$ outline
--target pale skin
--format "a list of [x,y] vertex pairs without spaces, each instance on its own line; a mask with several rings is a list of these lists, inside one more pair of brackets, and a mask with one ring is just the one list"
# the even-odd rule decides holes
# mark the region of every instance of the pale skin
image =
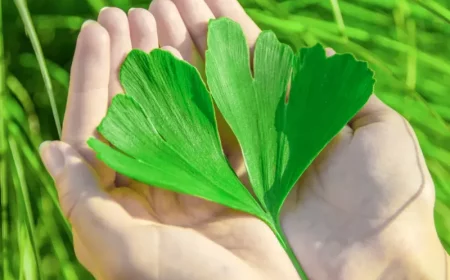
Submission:
[[[116,8],[104,8],[96,21],[85,22],[79,35],[71,72],[70,89],[64,122],[62,141],[46,142],[40,147],[43,161],[56,183],[62,209],[73,227],[75,253],[80,261],[97,279],[219,280],[236,279],[299,279],[296,270],[269,228],[258,219],[203,200],[144,185],[117,174],[95,159],[95,155],[86,145],[87,138],[97,136],[95,129],[105,115],[109,100],[116,94],[123,92],[118,79],[118,69],[126,55],[132,48],[150,51],[160,46],[201,69],[206,45],[207,23],[210,18],[226,16],[241,24],[251,47],[261,31],[245,13],[236,0],[154,0],[149,9],[132,9],[127,14]],[[365,106],[319,156],[299,181],[285,203],[281,216],[282,226],[295,253],[310,279],[450,279],[450,262],[438,238],[433,221],[434,186],[416,138],[409,124],[399,115],[373,95]],[[238,146],[226,127],[220,126],[225,151],[237,174],[246,182],[246,176]]]

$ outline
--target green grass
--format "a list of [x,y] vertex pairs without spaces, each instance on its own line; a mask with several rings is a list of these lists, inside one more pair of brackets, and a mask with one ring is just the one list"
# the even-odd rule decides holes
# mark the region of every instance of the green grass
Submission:
[[[78,30],[85,19],[94,17],[103,6],[118,6],[126,10],[132,6],[147,7],[147,0],[67,0],[61,1],[39,0],[28,1],[20,0],[0,0],[0,187],[1,221],[0,279],[90,279],[91,277],[76,260],[72,249],[70,228],[60,213],[54,188],[39,159],[36,149],[43,139],[57,139],[60,134],[60,123],[67,95],[70,66]],[[320,42],[340,52],[351,52],[361,59],[367,60],[376,72],[376,93],[411,122],[418,136],[436,186],[435,222],[441,239],[447,250],[450,251],[450,47],[450,2],[445,0],[256,0],[242,0],[241,2],[251,16],[262,28],[273,29],[282,40],[295,48]]]

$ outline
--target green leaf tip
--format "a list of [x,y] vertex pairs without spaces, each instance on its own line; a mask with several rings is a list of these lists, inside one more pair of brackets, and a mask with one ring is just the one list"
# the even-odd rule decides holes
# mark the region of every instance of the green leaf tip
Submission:
[[[281,231],[279,216],[285,199],[299,178],[323,149],[367,102],[373,90],[374,83],[373,74],[366,63],[358,61],[350,54],[336,55],[327,58],[322,45],[301,49],[295,54],[289,46],[279,42],[272,31],[263,31],[257,39],[252,60],[245,36],[239,24],[224,17],[209,21],[208,46],[205,70],[209,92],[196,68],[166,51],[155,50],[149,53],[133,50],[127,57],[121,68],[120,77],[125,93],[114,97],[107,114],[98,129],[114,148],[94,139],[88,141],[89,146],[95,150],[99,158],[116,171],[141,182],[180,193],[196,196],[254,215],[263,220],[270,226],[293,261],[302,277],[306,277]],[[237,138],[243,153],[254,196],[244,186],[229,165],[221,147],[212,98]]]

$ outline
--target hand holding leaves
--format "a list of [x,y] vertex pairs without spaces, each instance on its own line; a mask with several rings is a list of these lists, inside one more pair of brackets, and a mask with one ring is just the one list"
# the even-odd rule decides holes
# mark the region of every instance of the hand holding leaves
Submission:
[[[366,63],[358,62],[350,55],[337,55],[331,58],[326,58],[324,49],[320,46],[302,49],[296,56],[289,47],[278,42],[274,34],[269,31],[262,32],[255,46],[253,76],[249,62],[249,50],[240,26],[227,18],[210,21],[206,59],[206,73],[209,89],[219,109],[237,137],[242,149],[255,197],[241,183],[227,162],[220,145],[211,97],[195,68],[162,50],[154,50],[149,54],[136,50],[130,53],[121,69],[121,81],[126,93],[115,97],[107,114],[98,130],[116,149],[94,139],[89,140],[89,144],[103,161],[118,172],[145,183],[177,192],[197,196],[257,216],[270,226],[296,265],[300,275],[306,279],[306,275],[298,264],[281,230],[279,215],[284,201],[297,180],[313,160],[326,145],[367,101],[372,91],[374,81]],[[286,96],[289,81],[291,85],[290,94]]]

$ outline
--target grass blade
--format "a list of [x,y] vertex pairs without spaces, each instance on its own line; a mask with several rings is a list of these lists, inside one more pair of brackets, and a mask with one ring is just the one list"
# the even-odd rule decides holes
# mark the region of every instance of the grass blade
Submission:
[[20,209],[22,213],[26,217],[23,217],[26,229],[33,255],[36,266],[37,275],[39,279],[43,279],[42,275],[41,266],[41,262],[38,248],[36,238],[35,240],[34,222],[29,195],[29,191],[27,186],[22,160],[15,139],[12,137],[8,137],[8,141],[11,151],[14,164],[16,170],[17,176],[18,181],[16,186],[16,190],[18,205],[21,205]]
[[411,46],[410,50],[407,54],[407,60],[406,81],[405,81],[408,88],[412,90],[416,90],[417,74],[417,59],[416,36],[416,25],[415,21],[410,19],[406,21],[406,28],[408,36],[408,42]]
[[334,17],[340,34],[345,40],[348,40],[347,36],[345,32],[345,27],[343,18],[339,5],[338,0],[330,0]]
[[[3,279],[7,279],[10,271],[10,266],[9,261],[10,255],[9,248],[10,244],[9,237],[9,221],[8,200],[9,196],[7,184],[7,172],[6,157],[2,156],[0,160],[0,194],[1,216],[1,231],[2,239],[1,243],[2,253],[2,261]],[[4,141],[1,138],[0,141]]]
[[[1,218],[1,233],[2,275],[2,279],[8,279],[10,272],[10,252],[9,248],[10,244],[9,237],[9,213],[8,209],[9,205],[9,196],[7,184],[7,174],[6,153],[7,149],[6,128],[5,110],[2,110],[0,114],[0,196]],[[4,51],[3,38],[3,18],[2,1],[0,0],[0,108],[6,108],[5,103],[6,98],[5,77],[6,76],[5,71]]]
[[[60,233],[60,226],[57,222],[59,217],[55,217],[54,213],[58,210],[59,207],[52,202],[52,200],[47,197],[43,197],[40,204],[40,210],[42,217],[42,227],[44,230],[46,236],[51,236],[50,242],[53,250],[53,252],[60,265],[61,274],[63,275],[65,279],[74,280],[78,279],[78,277],[75,269],[70,263],[70,258],[62,236]],[[59,216],[58,214],[55,215]]]
[[448,23],[450,23],[450,11],[448,10],[437,2],[432,0],[413,0],[417,3],[424,8],[431,12],[435,15],[439,17]]
[[[27,114],[28,120],[29,128],[32,140],[33,140],[40,135],[40,126],[37,114],[36,113],[32,99],[27,91],[16,77],[12,75],[9,75],[6,80],[6,83],[11,93],[17,98],[24,109],[26,116]],[[38,144],[34,140],[33,143]]]
[[45,86],[47,91],[53,114],[53,116],[57,131],[60,139],[61,137],[61,123],[59,115],[54,96],[54,93],[51,81],[42,50],[41,46],[31,19],[25,0],[14,0],[15,3],[24,25],[26,31],[30,38],[31,43],[36,54],[36,57],[38,61]]
[[68,235],[71,236],[71,228],[67,220],[61,210],[59,206],[59,202],[56,190],[53,185],[42,165],[37,155],[37,151],[32,148],[25,140],[21,134],[13,130],[12,135],[22,149],[22,153],[24,154],[26,159],[30,164],[32,169],[36,175],[38,180],[42,183],[43,187],[46,191],[46,195],[48,195],[53,204],[56,208],[55,210],[62,223],[61,228],[63,228]]

